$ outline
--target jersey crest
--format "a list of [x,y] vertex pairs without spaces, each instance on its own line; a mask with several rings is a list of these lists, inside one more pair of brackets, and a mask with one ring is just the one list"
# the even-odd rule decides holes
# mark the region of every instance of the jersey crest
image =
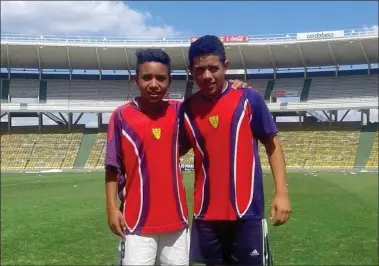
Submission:
[[152,128],[152,132],[155,138],[158,140],[161,138],[161,128]]
[[213,116],[211,116],[209,117],[209,121],[212,126],[212,127],[216,129],[218,127],[219,121],[219,116],[217,115]]

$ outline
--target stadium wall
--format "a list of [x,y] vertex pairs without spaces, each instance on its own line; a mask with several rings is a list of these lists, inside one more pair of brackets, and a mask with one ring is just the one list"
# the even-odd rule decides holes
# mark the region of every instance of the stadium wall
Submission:
[[378,123],[372,123],[362,126],[361,130],[359,146],[357,152],[356,157],[355,164],[354,164],[356,168],[361,168],[365,167],[369,158],[371,154],[371,151],[373,147],[375,137],[377,132],[379,128]]
[[[317,77],[326,77],[335,76],[336,72],[334,71],[314,71],[306,73],[308,78]],[[367,75],[367,69],[359,69],[357,70],[347,70],[339,71],[338,74],[339,76],[362,75]],[[35,73],[11,73],[11,79],[19,78],[22,79],[39,79],[39,75]],[[99,76],[96,74],[72,74],[72,79],[77,80],[98,80]],[[69,79],[70,75],[68,74],[42,73],[41,78],[44,79]],[[289,72],[285,73],[277,73],[277,78],[299,78],[304,77],[304,72]],[[246,79],[273,79],[273,73],[264,73],[262,74],[248,74]],[[108,75],[102,74],[102,80],[124,80],[128,79],[128,75]],[[186,80],[186,75],[173,75],[173,80]],[[236,78],[241,79],[245,76],[236,74],[230,74],[232,75],[227,75],[229,79]],[[379,70],[378,67],[370,70],[370,74],[378,74]],[[3,79],[8,79],[8,73],[1,73],[0,78]],[[190,74],[190,80],[193,78]]]

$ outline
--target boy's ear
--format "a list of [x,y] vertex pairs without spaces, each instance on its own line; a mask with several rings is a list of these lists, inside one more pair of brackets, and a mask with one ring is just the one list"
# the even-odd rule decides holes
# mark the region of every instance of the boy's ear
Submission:
[[223,64],[225,75],[227,72],[229,63],[228,60],[225,60]]

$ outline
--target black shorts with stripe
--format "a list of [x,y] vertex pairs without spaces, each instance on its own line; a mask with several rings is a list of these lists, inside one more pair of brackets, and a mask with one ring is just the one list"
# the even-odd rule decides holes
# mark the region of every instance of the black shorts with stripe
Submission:
[[226,221],[214,221],[194,220],[192,225],[190,251],[190,263],[204,263],[208,265],[216,264],[239,265],[265,265],[269,266],[273,265],[272,257],[270,252],[267,233],[267,223],[264,218],[263,220],[248,220]]

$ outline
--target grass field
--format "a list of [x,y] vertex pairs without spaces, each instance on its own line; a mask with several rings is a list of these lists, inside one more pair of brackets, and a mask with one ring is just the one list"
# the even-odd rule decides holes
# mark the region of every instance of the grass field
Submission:
[[[110,265],[115,262],[117,239],[108,228],[106,221],[104,198],[104,180],[102,172],[88,173],[28,174],[1,174],[1,265],[58,265]],[[378,180],[377,173],[359,173],[354,175],[341,173],[318,173],[317,175],[301,173],[289,173],[288,177],[293,213],[291,220],[283,226],[274,228],[270,225],[269,232],[275,265],[378,265]],[[268,206],[272,198],[273,184],[270,174],[265,175],[266,205]],[[188,202],[192,205],[192,174],[185,174]]]

